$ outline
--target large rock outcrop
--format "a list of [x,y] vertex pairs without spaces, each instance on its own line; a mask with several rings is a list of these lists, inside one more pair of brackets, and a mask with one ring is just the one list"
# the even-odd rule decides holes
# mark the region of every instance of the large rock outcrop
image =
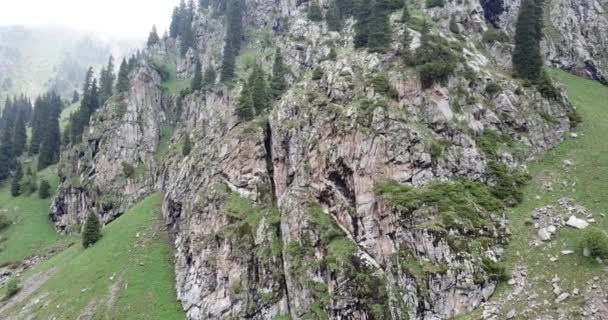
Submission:
[[[549,98],[498,71],[489,57],[473,44],[487,28],[480,5],[449,3],[446,8],[429,11],[436,23],[431,34],[459,55],[458,65],[449,80],[423,89],[415,68],[406,65],[398,54],[404,27],[394,14],[390,20],[394,35],[392,50],[382,55],[353,48],[354,20],[349,18],[341,32],[330,32],[324,24],[307,21],[304,1],[247,0],[247,55],[253,55],[265,70],[271,70],[273,47],[282,48],[291,88],[265,113],[248,122],[239,121],[235,111],[242,84],[216,85],[211,90],[174,96],[163,94],[160,77],[152,66],[163,60],[175,66],[181,79],[188,78],[197,58],[206,66],[219,66],[224,32],[221,15],[203,9],[195,18],[197,47],[180,56],[179,42],[169,38],[148,52],[148,58],[131,76],[132,87],[127,95],[115,98],[97,113],[81,144],[63,153],[62,184],[51,215],[60,230],[80,225],[86,212],[94,211],[108,223],[136,199],[153,190],[164,191],[163,213],[175,236],[177,292],[189,319],[295,319],[318,318],[345,319],[444,319],[470,311],[491,295],[501,275],[498,260],[509,235],[502,204],[517,200],[504,189],[516,188],[526,160],[558,144],[570,127],[570,105],[562,95]],[[188,135],[193,144],[191,152],[182,154],[180,145]],[[412,51],[420,46],[420,33],[412,29]],[[458,19],[458,37],[449,29],[452,19]],[[239,64],[241,73],[248,73],[247,63]]]

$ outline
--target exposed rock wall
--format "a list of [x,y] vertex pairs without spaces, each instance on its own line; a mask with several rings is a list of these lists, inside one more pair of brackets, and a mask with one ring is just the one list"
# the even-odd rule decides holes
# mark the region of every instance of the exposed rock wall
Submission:
[[[254,53],[265,70],[271,69],[273,47],[281,47],[289,71],[290,90],[265,114],[246,124],[236,118],[236,107],[242,84],[218,85],[206,93],[197,92],[180,97],[164,97],[158,73],[145,64],[131,75],[131,90],[123,97],[116,97],[96,115],[81,144],[62,153],[62,185],[53,206],[52,219],[61,230],[80,225],[87,211],[93,210],[109,223],[136,199],[153,190],[164,191],[163,214],[175,235],[177,292],[189,319],[271,319],[275,317],[349,319],[445,319],[471,310],[491,295],[497,284],[490,267],[498,260],[509,233],[502,210],[475,210],[475,223],[453,214],[431,206],[408,210],[377,190],[382,184],[392,180],[405,190],[426,190],[440,181],[468,181],[481,191],[499,184],[496,162],[513,171],[525,169],[525,160],[558,144],[570,127],[568,101],[562,96],[547,100],[534,87],[526,88],[497,71],[491,60],[473,44],[487,28],[480,4],[449,3],[445,9],[433,9],[434,34],[464,49],[455,75],[443,84],[422,89],[415,69],[404,64],[398,54],[403,27],[395,15],[391,19],[394,36],[391,53],[375,54],[353,49],[354,21],[349,18],[342,32],[329,32],[324,24],[306,20],[306,4],[301,1],[248,0],[246,23],[249,34],[273,34],[269,51],[266,37],[251,36],[245,49]],[[176,65],[180,79],[189,77],[195,56],[206,65],[219,65],[224,31],[220,17],[201,11],[195,20],[198,47],[180,58],[179,42],[169,39],[148,53],[152,61],[168,60]],[[394,92],[380,92],[372,82],[379,75],[385,76]],[[184,157],[179,146],[188,134],[193,144],[192,152]],[[502,136],[490,155],[483,137]],[[458,19],[461,40],[449,32],[449,19]],[[420,34],[412,29],[412,51],[420,45]],[[134,167],[136,173],[127,178],[123,162]],[[333,47],[337,53],[335,59],[326,59]],[[313,78],[313,69],[323,74]]]

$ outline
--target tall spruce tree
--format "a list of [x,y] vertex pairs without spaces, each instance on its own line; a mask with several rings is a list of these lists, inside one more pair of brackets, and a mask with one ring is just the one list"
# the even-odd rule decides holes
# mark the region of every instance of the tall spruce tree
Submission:
[[89,213],[86,220],[82,236],[82,243],[84,248],[88,248],[96,243],[101,237],[101,225],[97,215],[93,213]]
[[123,59],[119,68],[118,77],[117,79],[116,90],[119,93],[124,93],[128,91],[129,89],[129,67],[127,63],[126,59]]
[[208,65],[205,71],[203,78],[203,88],[205,91],[208,90],[215,85],[216,78],[217,76],[214,68],[212,65]]
[[148,38],[147,43],[147,48],[150,48],[157,44],[160,40],[160,38],[157,31],[156,25],[153,25]]
[[114,73],[114,59],[111,55],[108,60],[108,65],[101,71],[99,79],[99,101],[100,105],[104,105],[107,100],[111,97],[113,93],[114,83],[116,77]]
[[202,66],[200,60],[197,60],[195,67],[194,75],[193,79],[191,83],[191,89],[194,91],[198,91],[202,89],[203,87],[203,81]]
[[314,21],[321,21],[323,18],[322,11],[320,6],[317,0],[311,0],[309,4],[308,11],[307,15],[309,20]]
[[271,103],[271,96],[269,92],[266,80],[266,76],[261,66],[256,63],[250,76],[248,85],[252,96],[254,111],[255,109],[256,114],[259,114],[267,110]]
[[244,84],[241,94],[239,98],[237,109],[237,115],[240,121],[248,121],[254,119],[254,104],[252,94],[250,89],[248,85]]
[[327,25],[329,30],[334,31],[340,31],[342,28],[343,21],[342,20],[342,16],[340,12],[340,9],[337,3],[337,0],[333,0],[330,4],[329,8],[326,15],[326,19]]
[[543,73],[543,60],[541,54],[540,43],[543,36],[542,32],[543,24],[543,12],[544,0],[524,0],[521,5],[516,25],[515,42],[515,46],[512,59],[513,65],[513,71],[515,76],[530,80],[536,80],[540,79]]
[[404,23],[406,23],[410,21],[411,17],[411,15],[408,7],[407,0],[403,3],[403,7],[401,21]]
[[227,21],[228,25],[225,40],[223,58],[221,70],[221,81],[225,82],[234,79],[236,59],[241,47],[241,42],[243,33],[242,18],[244,7],[243,0],[228,0],[227,9]]
[[56,93],[52,92],[46,95],[46,107],[47,109],[44,128],[45,130],[40,148],[38,159],[38,169],[41,170],[55,163],[59,160],[59,154],[61,141],[59,123],[59,118],[62,107],[62,100]]
[[22,109],[20,105],[18,112],[16,120],[14,124],[13,141],[13,145],[14,155],[17,157],[21,155],[25,151],[27,142],[26,125],[26,111]]
[[376,1],[374,8],[372,9],[372,13],[368,27],[368,32],[369,36],[367,46],[370,52],[379,52],[384,53],[390,48],[391,38],[391,30],[388,13],[391,7],[387,2]]
[[20,182],[23,177],[23,173],[22,166],[18,163],[14,176],[13,174],[13,179],[11,185],[11,194],[14,198],[15,197],[19,196],[21,193],[21,186]]
[[355,48],[363,48],[368,46],[369,39],[370,35],[370,26],[372,11],[372,1],[364,1],[361,6],[358,12],[357,18],[357,22],[355,25],[355,33],[354,42]]
[[276,99],[282,95],[286,91],[287,87],[287,83],[285,79],[286,71],[287,71],[283,61],[281,50],[277,47],[275,54],[273,66],[273,72],[270,85],[270,90],[272,97]]

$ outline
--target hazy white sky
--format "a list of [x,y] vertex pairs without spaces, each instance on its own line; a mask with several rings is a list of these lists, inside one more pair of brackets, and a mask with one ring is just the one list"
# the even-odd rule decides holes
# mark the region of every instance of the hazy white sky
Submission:
[[153,24],[157,25],[160,35],[168,27],[173,8],[180,0],[0,0],[0,25],[59,25],[81,30],[92,31],[103,34],[128,38],[136,37],[141,38],[146,37]]

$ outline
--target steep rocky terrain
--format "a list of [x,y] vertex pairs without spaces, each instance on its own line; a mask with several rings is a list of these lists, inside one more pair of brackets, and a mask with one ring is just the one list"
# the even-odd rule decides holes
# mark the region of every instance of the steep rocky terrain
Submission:
[[[545,40],[544,44],[545,54],[548,63],[576,74],[608,84],[608,54],[605,49],[608,44],[608,35],[605,31],[608,27],[608,0],[547,0],[545,12]],[[486,18],[494,26],[505,31],[511,35],[514,31],[518,11],[521,0],[481,0]]]
[[[81,143],[63,151],[60,169],[61,185],[50,214],[59,231],[77,230],[89,210],[98,214],[105,223],[113,221],[141,197],[156,191],[164,191],[163,214],[175,237],[177,293],[189,319],[443,319],[470,312],[494,293],[497,283],[507,276],[500,260],[510,236],[505,208],[521,201],[519,190],[525,180],[526,162],[560,143],[573,124],[573,109],[563,93],[549,95],[508,75],[511,44],[484,40],[490,23],[511,33],[516,6],[454,1],[432,9],[412,3],[415,19],[431,21],[431,39],[459,58],[454,75],[443,83],[423,88],[416,69],[403,63],[401,39],[405,27],[397,10],[391,17],[393,47],[386,53],[371,53],[353,47],[354,19],[348,19],[341,33],[329,31],[325,23],[307,20],[307,1],[248,0],[244,20],[247,37],[236,68],[240,79],[248,77],[252,58],[270,73],[275,48],[282,49],[291,88],[266,112],[247,122],[239,121],[235,110],[244,81],[215,85],[210,91],[179,94],[168,91],[160,65],[175,68],[178,79],[191,79],[196,59],[206,66],[220,67],[225,33],[224,16],[212,9],[199,11],[194,20],[197,48],[180,55],[179,40],[166,39],[151,49],[130,76],[129,93],[113,97],[95,116]],[[584,28],[577,10],[562,30],[563,40],[546,40],[550,62],[601,80],[603,59],[594,56],[595,73],[581,66],[588,61],[572,37],[581,37],[576,28]],[[413,38],[410,50],[415,52],[421,45],[420,27],[407,25]],[[187,135],[194,144],[191,152],[184,157],[181,146]],[[504,12],[488,13],[489,8],[501,7]],[[603,18],[595,10],[599,26]],[[561,6],[552,2],[552,12]],[[584,39],[596,51],[599,47]]]

